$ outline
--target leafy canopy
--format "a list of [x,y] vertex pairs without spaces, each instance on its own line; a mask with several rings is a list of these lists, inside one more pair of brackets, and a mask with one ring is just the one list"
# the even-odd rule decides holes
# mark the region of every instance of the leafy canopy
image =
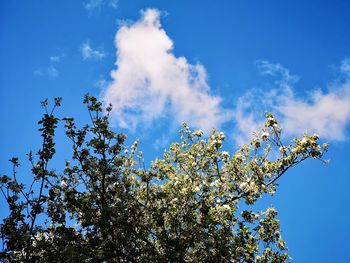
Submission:
[[13,172],[11,176],[0,176],[0,188],[10,212],[1,225],[2,250],[0,258],[3,262],[285,262],[289,260],[286,245],[282,238],[276,210],[271,207],[263,211],[254,211],[254,203],[265,194],[273,195],[277,187],[277,181],[287,170],[309,158],[321,160],[328,144],[319,145],[317,135],[304,135],[300,138],[296,138],[289,144],[284,144],[281,137],[281,129],[272,114],[267,114],[265,127],[255,135],[252,141],[233,153],[222,150],[225,134],[216,130],[206,139],[201,130],[192,131],[185,123],[180,131],[181,141],[172,144],[161,159],[154,160],[149,168],[145,168],[136,141],[129,147],[125,146],[126,135],[114,133],[109,124],[110,105],[105,110],[96,98],[87,95],[84,100],[91,118],[91,124],[78,129],[73,118],[63,118],[65,131],[72,145],[72,156],[61,173],[48,168],[55,153],[55,131],[60,121],[54,114],[54,109],[62,103],[58,97],[51,112],[47,101],[42,102],[45,113],[39,122],[42,139],[41,149],[35,154],[29,153],[28,157],[32,167],[33,182],[27,186],[23,185],[16,176],[19,160],[12,157]]

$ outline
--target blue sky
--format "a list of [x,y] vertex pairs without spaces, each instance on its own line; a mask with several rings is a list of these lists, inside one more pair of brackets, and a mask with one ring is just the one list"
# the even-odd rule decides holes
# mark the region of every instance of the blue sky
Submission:
[[[260,126],[264,111],[272,110],[278,116],[287,138],[303,134],[304,130],[317,133],[331,145],[326,158],[332,161],[326,166],[319,162],[307,162],[287,174],[280,182],[280,188],[275,196],[264,201],[261,206],[273,204],[279,211],[283,234],[295,262],[348,262],[350,223],[349,169],[350,77],[350,2],[338,0],[328,1],[191,1],[146,1],[108,0],[44,1],[11,0],[0,2],[0,95],[2,102],[0,141],[0,165],[2,174],[10,171],[7,160],[15,154],[23,161],[21,174],[24,179],[28,174],[26,170],[25,155],[30,149],[35,150],[41,145],[36,123],[42,112],[38,102],[44,98],[63,97],[63,106],[58,112],[59,117],[74,116],[82,123],[89,121],[82,100],[86,92],[114,104],[113,121],[115,129],[129,134],[129,143],[138,136],[147,162],[158,156],[171,141],[176,140],[180,122],[186,121],[193,127],[209,130],[214,126],[222,129],[228,135],[227,147],[233,150],[248,140],[249,134]],[[57,158],[51,166],[60,167],[69,155],[69,147],[59,131]]]

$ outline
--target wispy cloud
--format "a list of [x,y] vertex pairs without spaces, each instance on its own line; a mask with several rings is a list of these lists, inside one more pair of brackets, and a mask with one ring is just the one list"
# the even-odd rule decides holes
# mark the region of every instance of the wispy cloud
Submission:
[[44,74],[43,70],[41,69],[38,69],[34,70],[33,74],[36,76],[43,76]]
[[95,81],[93,85],[95,87],[99,88],[101,90],[105,90],[109,84],[105,79],[99,79]]
[[57,67],[57,64],[61,63],[62,60],[64,56],[64,54],[60,54],[62,55],[53,55],[49,57],[49,65],[46,67],[36,69],[33,73],[36,76],[48,76],[54,78],[59,76],[60,74],[60,73]]
[[[248,93],[238,99],[236,107],[233,112],[233,116],[234,120],[236,126],[233,139],[240,145],[248,142],[252,137],[254,132],[256,132],[263,127],[263,121],[262,116],[256,116],[256,111],[252,108],[256,102],[251,95],[253,93]],[[261,112],[261,109],[259,107],[258,112]]]
[[118,9],[119,0],[109,0],[108,3],[109,6],[116,9],[117,7]]
[[275,77],[277,77],[276,83],[277,83],[281,85],[291,85],[295,83],[299,80],[299,77],[295,75],[292,75],[289,70],[278,63],[270,63],[269,61],[265,60],[256,60],[255,63],[261,75],[269,75]]
[[340,69],[341,72],[346,75],[347,78],[350,78],[350,58],[346,58],[348,59],[344,59],[341,64]]
[[46,71],[48,76],[53,77],[58,77],[60,73],[59,72],[57,68],[53,65],[50,65],[47,69]]
[[112,81],[102,95],[105,101],[113,104],[113,116],[119,125],[124,128],[134,129],[141,125],[150,124],[163,117],[171,118],[176,123],[187,122],[192,126],[208,130],[219,126],[228,119],[228,113],[221,108],[220,104],[222,99],[218,96],[210,95],[210,88],[207,82],[205,68],[200,64],[191,65],[185,57],[176,57],[173,53],[173,42],[160,25],[160,12],[155,9],[148,9],[143,12],[140,20],[130,25],[122,25],[116,35],[115,40],[117,51],[116,69],[111,72]]
[[[261,73],[273,75],[277,72],[281,73],[278,86],[267,91],[261,90],[257,90],[251,91],[241,98],[235,112],[235,117],[237,124],[238,138],[242,141],[247,139],[246,135],[251,133],[248,127],[252,127],[263,124],[262,114],[267,111],[275,112],[278,116],[285,133],[290,136],[294,136],[299,135],[306,131],[310,133],[317,133],[324,138],[330,140],[344,140],[346,137],[346,129],[350,121],[350,60],[344,60],[341,65],[340,72],[343,80],[332,83],[327,91],[316,90],[311,90],[307,95],[302,97],[297,95],[293,86],[298,78],[290,74],[288,70],[283,67],[279,64],[275,64],[264,61]],[[259,106],[259,109],[253,109]],[[261,113],[260,117],[257,112]]]
[[90,12],[97,10],[99,10],[104,6],[108,6],[115,9],[119,7],[118,6],[119,0],[87,0],[89,1],[85,1],[83,5],[84,5],[84,8]]
[[99,49],[93,49],[90,44],[88,40],[81,45],[81,51],[83,59],[86,60],[90,59],[99,60],[103,59],[106,55],[106,54],[103,50]]
[[61,60],[62,56],[51,56],[50,58],[50,62],[55,63],[61,62]]
[[101,0],[89,0],[84,3],[84,8],[88,10],[89,11],[95,10],[96,9],[101,8],[103,1]]

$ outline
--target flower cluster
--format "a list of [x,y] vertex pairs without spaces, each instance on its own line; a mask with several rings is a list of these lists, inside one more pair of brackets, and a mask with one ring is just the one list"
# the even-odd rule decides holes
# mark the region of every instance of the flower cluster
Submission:
[[184,123],[181,132],[181,141],[173,143],[161,158],[155,159],[148,168],[143,163],[142,154],[138,149],[138,139],[129,147],[124,146],[125,134],[115,134],[110,127],[108,118],[111,107],[106,108],[106,115],[102,115],[102,104],[93,97],[87,96],[85,100],[93,123],[77,130],[73,118],[65,118],[66,134],[72,143],[73,157],[66,163],[63,173],[48,170],[48,163],[55,152],[53,138],[58,119],[47,114],[41,122],[44,141],[43,147],[38,153],[38,162],[29,154],[34,180],[26,193],[24,185],[17,181],[16,170],[19,165],[17,158],[10,159],[15,169],[13,176],[0,176],[0,186],[9,205],[10,214],[0,227],[5,251],[0,253],[0,259],[5,262],[53,262],[58,260],[64,262],[218,262],[286,262],[289,258],[286,245],[282,238],[276,209],[270,207],[263,211],[254,211],[253,204],[265,194],[274,194],[277,189],[277,180],[290,168],[309,158],[321,159],[329,144],[320,145],[318,135],[305,135],[287,144],[281,140],[281,129],[272,114],[267,114],[265,127],[257,133],[251,142],[231,153],[225,148],[225,133],[214,130],[206,139],[202,130],[193,131]]

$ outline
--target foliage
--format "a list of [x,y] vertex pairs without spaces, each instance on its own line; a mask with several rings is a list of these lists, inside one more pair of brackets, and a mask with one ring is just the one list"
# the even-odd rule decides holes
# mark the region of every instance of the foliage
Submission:
[[[113,133],[109,123],[110,105],[104,110],[101,103],[87,94],[84,101],[91,117],[91,124],[78,129],[73,118],[64,118],[66,134],[72,143],[72,159],[66,163],[63,173],[50,170],[48,165],[55,152],[54,134],[60,120],[48,108],[47,100],[42,103],[45,113],[39,124],[43,141],[42,146],[36,155],[28,154],[32,167],[33,183],[27,188],[17,180],[16,173],[19,163],[17,158],[11,159],[14,174],[0,177],[0,188],[9,208],[9,213],[1,225],[1,235],[3,246],[0,259],[4,262],[285,262],[289,260],[285,243],[282,238],[276,210],[271,207],[261,212],[253,210],[253,204],[265,194],[274,194],[277,186],[277,180],[290,168],[309,158],[321,159],[328,145],[319,146],[317,135],[307,135],[294,139],[288,146],[282,143],[281,130],[272,114],[268,114],[265,126],[251,142],[232,154],[222,150],[225,134],[215,130],[206,140],[201,130],[191,131],[185,123],[181,130],[181,142],[174,142],[161,159],[156,159],[147,169],[143,166],[142,153],[137,150],[137,140],[129,148],[124,145],[126,135]],[[55,99],[55,107],[59,107],[62,99]]]

